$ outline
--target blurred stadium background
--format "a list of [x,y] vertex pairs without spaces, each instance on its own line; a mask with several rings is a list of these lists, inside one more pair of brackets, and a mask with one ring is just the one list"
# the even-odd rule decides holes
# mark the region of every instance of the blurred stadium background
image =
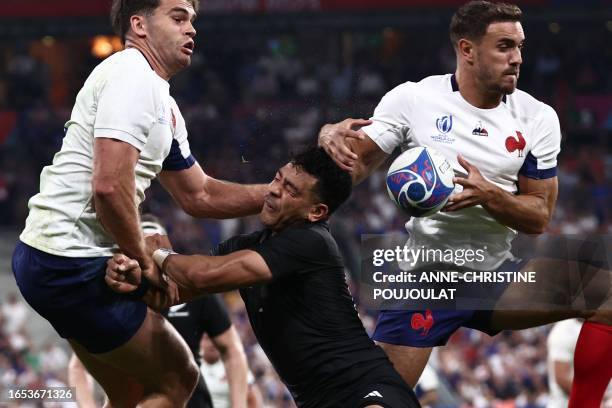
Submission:
[[[383,94],[401,82],[453,71],[455,58],[447,34],[448,22],[459,0],[202,0],[192,67],[171,80],[172,93],[186,118],[193,153],[210,175],[239,182],[266,182],[294,148],[314,140],[322,124],[350,117],[368,117]],[[108,15],[111,0],[0,0],[0,296],[2,320],[0,327],[0,386],[65,383],[68,349],[46,322],[22,305],[10,270],[10,254],[27,214],[27,199],[37,192],[40,172],[60,146],[74,98],[87,75],[99,61],[122,46],[111,33]],[[564,133],[559,172],[560,194],[555,217],[547,234],[612,233],[612,0],[531,0],[517,2],[523,9],[527,42],[519,87],[556,108]],[[432,366],[440,379],[438,407],[544,407],[547,395],[546,339],[548,326],[523,332],[503,333],[494,338],[463,329],[434,357]],[[344,253],[350,276],[358,271],[360,234],[401,230],[405,220],[386,196],[381,173],[363,183],[337,215],[333,227]],[[223,238],[258,227],[257,218],[223,221],[197,220],[183,214],[159,185],[152,185],[143,209],[162,218],[179,252],[204,252]],[[254,339],[238,295],[229,293],[225,298],[246,347],[249,361],[268,407],[289,407],[293,404]],[[372,311],[360,310],[367,329],[371,329],[375,319]]]

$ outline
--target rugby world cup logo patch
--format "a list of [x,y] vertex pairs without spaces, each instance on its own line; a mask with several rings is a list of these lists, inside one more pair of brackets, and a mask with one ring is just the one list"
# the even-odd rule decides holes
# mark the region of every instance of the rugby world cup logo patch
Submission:
[[438,118],[436,121],[436,126],[438,130],[440,133],[444,134],[448,133],[452,129],[453,121],[452,115],[449,115]]

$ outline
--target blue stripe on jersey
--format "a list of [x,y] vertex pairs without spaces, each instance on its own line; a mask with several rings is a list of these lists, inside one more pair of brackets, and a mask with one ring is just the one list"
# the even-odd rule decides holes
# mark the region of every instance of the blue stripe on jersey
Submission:
[[178,143],[176,139],[173,139],[170,151],[168,155],[165,159],[162,165],[162,169],[165,170],[175,171],[184,170],[190,168],[195,162],[195,158],[191,154],[185,158],[182,154]]
[[543,169],[541,170],[537,168],[537,158],[530,152],[529,152],[520,170],[519,169],[519,174],[527,177],[533,179],[547,179],[555,177],[557,172],[557,166],[549,169]]

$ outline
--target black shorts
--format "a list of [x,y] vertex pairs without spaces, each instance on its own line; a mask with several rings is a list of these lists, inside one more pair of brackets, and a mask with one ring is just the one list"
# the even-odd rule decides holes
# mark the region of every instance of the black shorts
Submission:
[[368,393],[358,401],[355,401],[351,407],[360,408],[366,407],[372,405],[379,405],[386,408],[394,408],[421,407],[415,395],[405,383],[392,382],[388,382],[383,382],[377,383],[365,388],[364,391]]
[[[347,408],[361,408],[373,405],[379,405],[386,408],[406,408],[421,407],[414,392],[403,380],[395,370],[390,362],[372,371],[371,374],[366,376],[365,381],[360,382],[352,391],[348,400]],[[368,382],[368,378],[373,379]]]

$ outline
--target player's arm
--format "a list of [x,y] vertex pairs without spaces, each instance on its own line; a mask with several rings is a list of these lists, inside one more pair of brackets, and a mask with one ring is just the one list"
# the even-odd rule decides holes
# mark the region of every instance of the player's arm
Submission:
[[538,180],[519,175],[519,194],[515,195],[502,191],[497,191],[489,201],[484,204],[484,208],[499,222],[512,228],[525,233],[540,234],[545,231],[553,215],[558,193],[558,182],[556,177]]
[[[138,262],[121,254],[116,254],[108,261],[105,278],[107,285],[116,292],[126,294],[145,289],[142,294],[138,293],[150,307],[156,310],[162,310],[176,304],[184,303],[209,293],[217,293],[237,289],[255,284],[272,280],[273,276],[267,264],[257,252],[249,250],[241,250],[222,256],[187,255],[173,254],[168,256],[161,262],[163,274],[167,280],[168,288],[162,291],[157,287],[148,285],[145,279],[140,280],[141,270]],[[176,296],[169,296],[169,291],[176,291]]]
[[335,124],[328,124],[322,127],[319,134],[318,143],[339,166],[352,174],[354,183],[357,184],[366,178],[378,167],[382,164],[385,160],[402,141],[406,141],[411,127],[410,118],[414,111],[413,107],[416,102],[413,83],[408,82],[394,88],[383,97],[375,109],[371,120],[357,119],[348,119]]
[[344,170],[352,172],[359,155],[353,151],[347,143],[347,140],[362,140],[366,134],[360,131],[361,127],[366,126],[372,123],[370,120],[348,118],[338,123],[324,125],[319,132],[318,141],[319,146],[323,147],[330,157]]
[[183,210],[194,217],[207,218],[232,218],[255,214],[261,211],[265,189],[265,185],[242,185],[219,180],[207,175],[197,162],[185,170],[166,170],[161,172],[159,178],[161,183]]
[[233,324],[231,327],[219,335],[211,338],[211,340],[219,352],[224,365],[230,390],[230,407],[247,407],[247,392],[248,388],[247,381],[247,373],[248,369],[246,357],[240,338]]
[[206,293],[219,293],[273,280],[273,276],[262,256],[251,250],[241,250],[222,256],[188,255],[173,254],[166,257],[162,264],[162,271],[178,284],[181,303]]
[[140,262],[143,270],[154,267],[150,257],[146,252],[143,236],[140,226],[136,201],[135,168],[139,155],[139,151],[129,143],[110,138],[96,137],[94,141],[94,164],[92,182],[93,201],[96,214],[98,219],[107,233],[111,235],[121,251],[131,258]]
[[555,360],[553,363],[553,369],[554,381],[556,382],[566,395],[570,395],[571,390],[572,386],[573,374],[573,370],[570,362],[566,361]]
[[353,119],[348,119],[340,123],[325,125],[321,130],[319,137],[319,143],[340,167],[350,172],[353,179],[353,185],[358,184],[365,179],[387,159],[388,155],[361,129],[355,130],[346,127],[348,121],[357,121]]
[[525,233],[536,234],[543,233],[552,217],[558,193],[557,177],[536,180],[519,174],[518,188],[520,192],[515,195],[502,189],[485,179],[477,168],[459,155],[458,162],[467,170],[467,177],[455,177],[454,182],[465,187],[462,192],[451,196],[447,205],[442,211],[451,212],[477,205],[482,205],[499,223]]
[[137,205],[135,169],[141,153],[147,142],[148,135],[157,118],[158,107],[154,96],[155,84],[149,77],[131,69],[125,70],[115,66],[108,74],[108,80],[96,87],[96,112],[93,132],[94,140],[93,144],[92,197],[95,212],[101,225],[119,247],[122,252],[141,263],[143,273],[154,273],[154,266],[146,250],[140,226]]

